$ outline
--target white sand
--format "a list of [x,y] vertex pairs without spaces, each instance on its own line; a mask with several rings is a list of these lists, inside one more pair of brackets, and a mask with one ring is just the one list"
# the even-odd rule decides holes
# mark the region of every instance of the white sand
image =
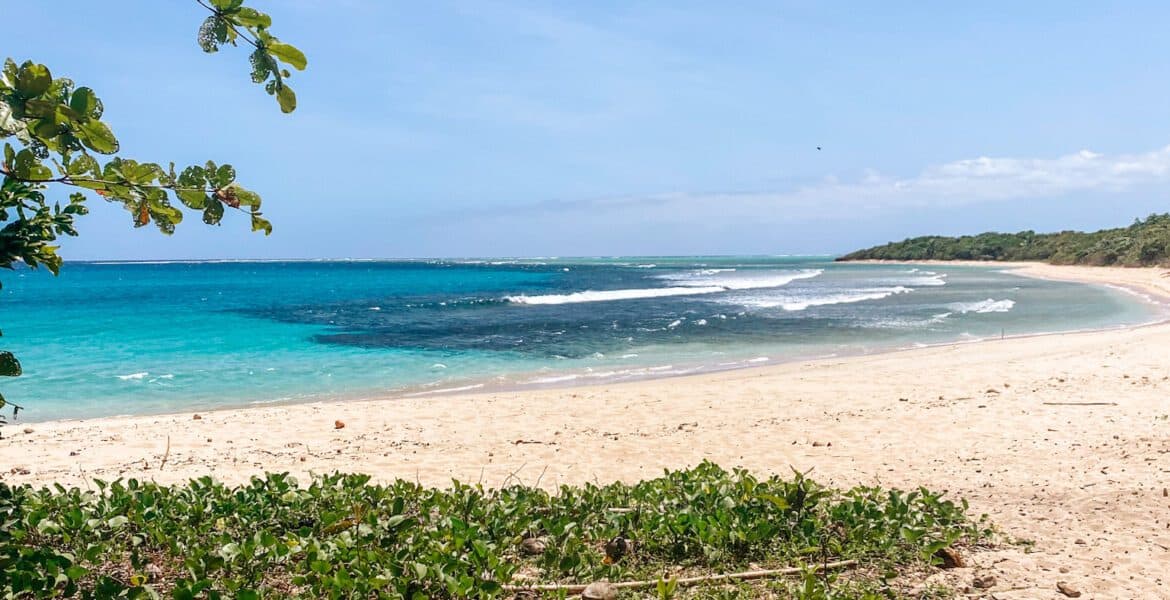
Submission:
[[[976,572],[996,575],[996,598],[1060,598],[1054,583],[1066,580],[1089,598],[1170,598],[1170,329],[1167,324],[1123,330],[999,340],[843,359],[811,361],[696,376],[593,387],[224,410],[194,418],[191,414],[46,423],[5,428],[0,447],[14,472],[1,475],[6,482],[85,484],[89,478],[135,477],[171,482],[207,474],[235,483],[267,469],[304,474],[337,470],[369,472],[379,479],[402,477],[442,486],[452,477],[495,485],[514,477],[529,485],[644,478],[706,459],[763,473],[812,470],[813,478],[832,485],[876,484],[909,488],[922,485],[967,498],[976,512],[986,512],[1009,537],[1033,542],[974,555],[975,567],[940,575],[964,586]],[[1024,265],[1022,274],[1121,285],[1170,298],[1170,281],[1158,270]],[[165,468],[159,468],[169,440],[170,450]]]

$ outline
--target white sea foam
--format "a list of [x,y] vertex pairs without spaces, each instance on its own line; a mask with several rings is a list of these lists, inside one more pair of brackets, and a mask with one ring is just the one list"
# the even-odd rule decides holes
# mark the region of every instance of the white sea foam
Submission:
[[433,363],[430,368],[432,369],[439,370],[448,368],[446,364],[440,363]]
[[519,304],[538,305],[548,305],[638,299],[707,294],[738,290],[780,287],[797,280],[818,277],[824,270],[815,269],[781,272],[766,272],[733,276],[721,275],[735,269],[706,269],[691,272],[666,274],[658,277],[676,284],[669,287],[611,290],[589,290],[566,294],[530,295],[517,295],[504,297],[506,301]]
[[898,294],[909,293],[913,289],[903,286],[882,288],[870,288],[832,293],[820,296],[806,297],[778,296],[732,299],[735,303],[754,308],[781,308],[786,311],[802,311],[814,306],[836,305],[883,299],[890,296]]
[[700,326],[704,326],[708,324],[708,321],[705,319],[700,319],[696,321],[695,320],[695,325]]
[[681,325],[683,321],[681,319],[677,319],[670,323],[667,327],[671,329],[675,328]]
[[584,291],[565,294],[535,295],[531,296],[525,295],[508,296],[504,299],[511,303],[536,305],[551,305],[590,302],[637,299],[704,294],[726,291],[724,287],[677,287],[634,289],[595,291]]
[[806,269],[795,271],[755,271],[739,272],[734,269],[703,269],[695,271],[663,274],[658,277],[677,285],[699,288],[717,287],[727,290],[739,290],[781,287],[798,280],[814,278],[822,274],[824,269]]
[[918,287],[942,286],[946,285],[946,273],[940,274],[930,272],[922,272],[920,277],[915,277],[904,280],[899,280],[898,283],[902,285]]
[[973,313],[983,314],[988,313],[1005,313],[1011,311],[1015,305],[1015,301],[1010,299],[998,300],[989,298],[985,300],[980,301],[950,304],[949,306],[954,312],[958,312],[962,314]]
[[478,384],[468,385],[459,387],[431,390],[409,394],[406,396],[418,396],[467,391],[477,389],[484,387],[484,384]]
[[529,384],[544,384],[557,383],[576,380],[581,376],[574,374],[569,374],[567,375],[562,375],[536,378],[523,382]]
[[121,380],[125,381],[132,380],[141,380],[147,377],[150,374],[147,372],[138,372],[134,373],[125,375],[117,375],[116,377]]
[[600,371],[589,369],[582,373],[564,373],[532,378],[521,383],[529,385],[539,385],[560,383],[582,379],[591,379],[620,380],[642,378],[650,376],[679,375],[690,373],[700,369],[700,367],[675,369],[672,365],[661,365],[663,366]]

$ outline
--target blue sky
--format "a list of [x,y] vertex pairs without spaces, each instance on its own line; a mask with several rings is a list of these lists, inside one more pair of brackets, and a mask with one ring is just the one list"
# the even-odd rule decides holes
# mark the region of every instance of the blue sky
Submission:
[[0,2],[7,23],[51,23],[62,31],[46,42],[43,27],[8,27],[0,46],[3,55],[42,62],[98,92],[127,157],[184,164],[210,159],[235,164],[243,184],[260,192],[277,231],[269,238],[249,233],[242,218],[208,229],[191,214],[174,237],[129,228],[129,215],[98,200],[63,251],[71,259],[261,258],[647,254],[832,253],[918,234],[1113,226],[1170,206],[1170,36],[1170,4],[1158,2],[540,2],[249,1],[274,16],[274,33],[306,51],[310,69],[293,77],[300,104],[294,115],[281,115],[271,98],[250,82],[243,48],[204,56],[193,38],[205,11],[191,0]]

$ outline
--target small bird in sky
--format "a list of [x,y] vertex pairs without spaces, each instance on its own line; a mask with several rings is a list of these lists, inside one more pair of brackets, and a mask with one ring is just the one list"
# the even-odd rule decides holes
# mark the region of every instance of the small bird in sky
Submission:
[[820,150],[821,152],[822,148],[821,146],[817,146],[816,148],[819,152]]

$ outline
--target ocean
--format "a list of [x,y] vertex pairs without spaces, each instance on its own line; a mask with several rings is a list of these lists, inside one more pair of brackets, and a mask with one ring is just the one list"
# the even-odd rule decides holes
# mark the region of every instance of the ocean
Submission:
[[829,257],[643,257],[581,259],[103,263],[67,263],[58,278],[42,271],[18,270],[0,277],[2,346],[20,357],[26,375],[0,382],[0,392],[23,407],[22,421],[214,409],[220,407],[393,396],[424,396],[451,392],[623,381],[1008,336],[1133,325],[1162,318],[1165,309],[1125,290],[1020,277],[989,267],[833,263]]

